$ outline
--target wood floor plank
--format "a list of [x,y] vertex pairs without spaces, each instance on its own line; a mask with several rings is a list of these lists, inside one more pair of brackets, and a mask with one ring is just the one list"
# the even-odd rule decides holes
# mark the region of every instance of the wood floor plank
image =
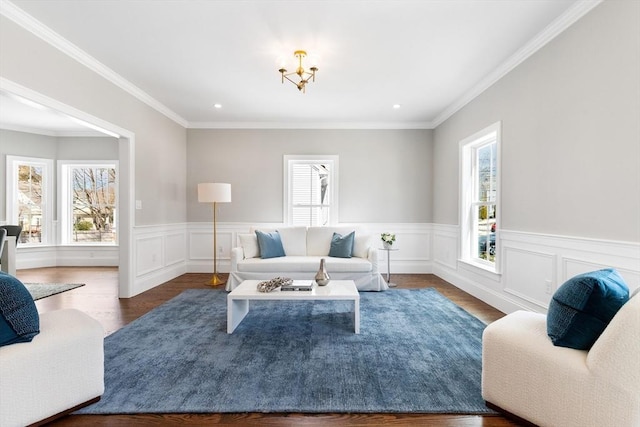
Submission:
[[[17,277],[24,282],[63,283],[85,283],[86,286],[36,301],[39,313],[64,308],[77,308],[97,319],[105,329],[105,335],[110,334],[189,288],[206,288],[211,274],[190,273],[183,275],[132,298],[118,299],[118,272],[116,268],[106,267],[59,267],[21,270],[17,271]],[[49,424],[55,426],[167,426],[182,425],[191,426],[214,425],[284,427],[297,426],[309,427],[324,426],[377,426],[508,427],[519,425],[500,415],[391,414],[272,414],[250,413],[246,414],[148,414],[126,415],[70,415]],[[501,312],[434,275],[423,274],[399,275],[392,276],[398,288],[411,289],[433,287],[464,309],[487,324],[505,316]]]

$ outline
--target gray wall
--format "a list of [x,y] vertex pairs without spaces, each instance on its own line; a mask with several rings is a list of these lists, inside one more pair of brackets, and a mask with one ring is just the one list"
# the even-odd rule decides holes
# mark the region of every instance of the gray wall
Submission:
[[502,229],[509,230],[640,242],[640,2],[604,2],[434,130],[434,177],[433,222],[447,224],[458,224],[458,141],[501,119],[503,124],[502,157]]
[[200,182],[228,182],[232,184],[232,203],[220,205],[219,220],[229,222],[283,222],[283,155],[339,155],[339,221],[343,223],[365,222],[428,223],[432,221],[432,131],[428,130],[205,130],[189,129],[188,134],[187,167],[188,221],[211,221],[211,207],[197,202],[196,185]]
[[136,210],[135,225],[182,223],[186,218],[186,130],[180,125],[148,106],[81,64],[1,15],[0,18],[0,76],[25,87],[134,133],[135,137],[135,198],[143,201],[143,210]]
[[[57,191],[57,160],[118,160],[118,140],[111,137],[57,137],[21,132],[0,129],[0,175],[0,222],[7,221],[6,214],[6,156],[9,155],[50,159],[54,161],[51,179],[53,180],[54,193]],[[54,203],[54,218],[57,218],[57,203]],[[53,194],[54,200],[57,200],[57,194]]]

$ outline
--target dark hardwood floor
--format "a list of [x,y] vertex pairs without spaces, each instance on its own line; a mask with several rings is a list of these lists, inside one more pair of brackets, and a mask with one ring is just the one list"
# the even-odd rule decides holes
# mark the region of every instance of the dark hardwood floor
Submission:
[[[84,268],[65,267],[18,270],[17,277],[24,282],[40,282],[85,283],[85,286],[35,302],[40,313],[63,308],[78,308],[100,321],[108,335],[187,289],[205,287],[211,275],[191,273],[183,275],[130,299],[119,299],[117,294],[118,282],[117,268],[99,267]],[[499,415],[481,416],[474,415],[412,414],[273,414],[252,413],[248,414],[156,414],[99,416],[93,415],[69,415],[50,424],[57,426],[119,426],[184,425],[196,426],[207,425],[262,426],[420,426],[502,427],[519,425]],[[504,314],[434,275],[395,275],[391,278],[401,288],[416,288],[433,287],[470,313],[487,323],[500,319]]]

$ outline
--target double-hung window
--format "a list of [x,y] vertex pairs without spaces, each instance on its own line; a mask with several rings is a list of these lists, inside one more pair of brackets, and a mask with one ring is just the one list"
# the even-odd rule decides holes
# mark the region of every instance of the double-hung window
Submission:
[[461,199],[460,203],[462,260],[466,261],[494,272],[498,272],[498,248],[499,242],[497,238],[500,188],[500,155],[501,123],[499,122],[461,141]]
[[112,245],[117,243],[117,161],[88,162],[88,161],[79,162],[59,161],[61,244],[103,244]]
[[338,223],[338,206],[337,187],[338,156],[298,156],[293,155],[284,157],[284,202],[285,224],[292,225],[320,226]]
[[7,155],[6,161],[7,169],[7,188],[6,197],[7,209],[6,216],[8,225],[22,225],[22,231],[19,242],[26,245],[41,245],[50,244],[55,241],[55,234],[53,230],[52,206],[53,190],[53,183],[51,175],[53,167],[53,161],[48,159],[13,156]]

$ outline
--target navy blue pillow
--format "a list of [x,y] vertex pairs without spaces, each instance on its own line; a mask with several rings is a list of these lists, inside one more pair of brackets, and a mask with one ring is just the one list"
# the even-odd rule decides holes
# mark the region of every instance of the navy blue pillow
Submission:
[[609,268],[579,275],[570,279],[557,289],[550,303],[547,318],[547,333],[554,345],[583,350],[589,350],[620,308],[629,300],[629,288],[616,270]]
[[343,236],[334,232],[332,237],[329,255],[330,257],[351,258],[353,250],[355,234],[355,231]]
[[282,243],[281,238],[278,231],[271,232],[267,233],[257,230],[256,229],[256,234],[260,251],[261,258],[264,259],[277,257],[281,257],[285,256],[285,252]]
[[39,332],[39,317],[35,303],[31,295],[23,284],[16,278],[6,273],[0,272],[0,346],[23,342],[30,342]]

